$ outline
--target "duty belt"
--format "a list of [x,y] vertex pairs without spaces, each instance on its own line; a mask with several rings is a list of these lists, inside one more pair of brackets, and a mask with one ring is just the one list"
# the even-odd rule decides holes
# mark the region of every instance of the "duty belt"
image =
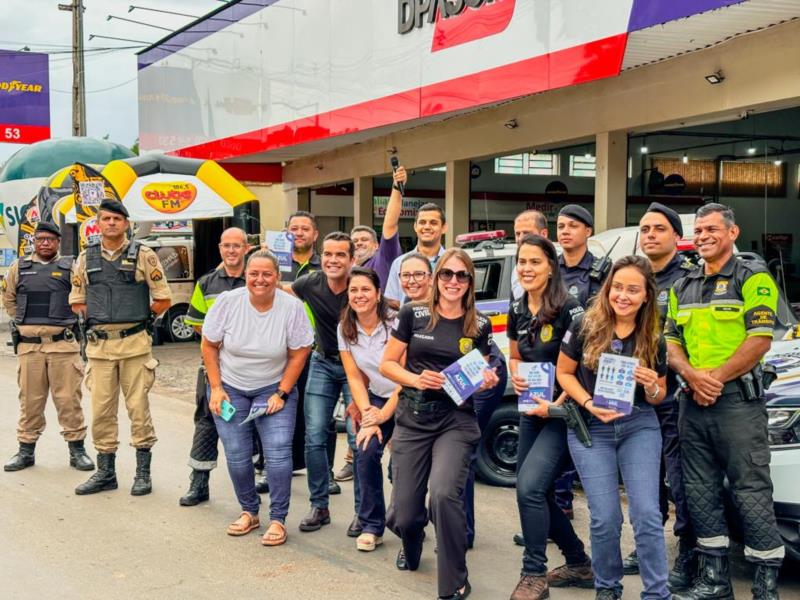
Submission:
[[76,340],[76,336],[71,329],[65,329],[60,333],[53,336],[43,336],[33,337],[19,336],[19,343],[41,344],[46,343],[56,342],[64,340],[71,342]]
[[432,399],[425,399],[423,392],[414,388],[403,387],[399,396],[405,400],[409,408],[416,413],[430,413],[443,412],[451,408],[455,408],[454,404],[446,400]]
[[113,331],[94,329],[89,329],[86,334],[88,341],[95,343],[99,340],[120,339],[124,339],[147,329],[147,323],[140,323],[128,329]]

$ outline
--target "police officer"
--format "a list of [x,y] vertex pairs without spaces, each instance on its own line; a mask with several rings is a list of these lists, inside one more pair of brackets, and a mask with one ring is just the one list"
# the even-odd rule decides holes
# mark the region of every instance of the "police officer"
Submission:
[[778,301],[778,288],[762,262],[736,259],[732,251],[739,232],[732,209],[713,202],[698,209],[694,226],[694,242],[704,265],[676,282],[671,290],[665,334],[669,343],[669,365],[689,386],[681,396],[679,427],[687,502],[696,534],[699,557],[698,577],[689,592],[676,594],[673,598],[694,600],[733,597],[727,556],[729,540],[723,504],[723,480],[725,476],[742,523],[746,559],[756,565],[752,597],[771,600],[778,599],[777,574],[785,553],[775,519],[769,465],[770,460],[761,360],[771,345]]
[[61,237],[59,229],[51,223],[39,222],[34,233],[34,250],[32,256],[22,258],[11,265],[3,282],[3,303],[12,320],[11,325],[15,351],[19,356],[20,415],[17,432],[19,451],[4,467],[4,471],[17,471],[35,465],[34,449],[37,441],[45,428],[44,410],[48,394],[52,394],[63,436],[68,443],[71,467],[88,472],[94,469],[94,464],[85,452],[84,445],[86,430],[81,404],[81,385],[84,367],[79,354],[79,346],[73,330],[77,320],[68,303],[72,257],[60,257],[58,251]]
[[593,232],[593,218],[589,211],[579,205],[571,204],[563,207],[558,214],[557,223],[557,240],[563,251],[559,260],[560,271],[568,292],[586,308],[589,302],[600,290],[610,267],[610,262],[594,256],[588,249],[587,243]]
[[[219,295],[225,292],[245,286],[244,267],[244,259],[249,249],[246,233],[242,229],[233,227],[225,230],[221,235],[219,248],[223,264],[199,279],[194,290],[185,322],[201,333],[205,316]],[[192,470],[190,487],[186,494],[179,499],[180,506],[194,506],[209,499],[209,483],[210,471],[217,466],[219,436],[210,410],[206,391],[207,387],[205,370],[202,366],[198,375],[198,386],[196,392],[196,406],[194,416],[194,431],[189,463]]]
[[[655,407],[662,435],[662,473],[660,489],[660,502],[664,524],[669,518],[668,498],[671,493],[675,508],[674,534],[679,538],[679,552],[669,576],[668,586],[672,592],[684,589],[692,585],[696,569],[695,540],[686,501],[678,431],[678,406],[673,399],[678,387],[675,373],[669,369],[667,376],[667,392],[665,400]],[[677,250],[677,244],[683,236],[683,228],[679,214],[663,204],[653,201],[639,223],[639,246],[650,262],[655,276],[658,293],[657,300],[662,326],[666,319],[669,291],[673,284],[696,268],[694,264],[680,255]],[[625,560],[623,564],[625,574],[635,574],[639,572],[638,557],[635,550]],[[664,474],[669,482],[669,490],[664,482]]]
[[98,455],[98,470],[89,480],[75,489],[78,496],[117,488],[115,457],[119,442],[117,420],[119,393],[121,388],[131,423],[131,443],[136,449],[137,468],[131,494],[135,496],[149,494],[152,488],[150,476],[151,448],[157,440],[150,415],[148,393],[153,384],[158,361],[152,357],[148,323],[152,313],[159,314],[167,310],[172,301],[162,265],[153,250],[127,238],[129,224],[127,211],[120,201],[106,199],[100,204],[97,221],[101,234],[101,241],[90,245],[80,254],[73,270],[70,303],[74,312],[85,317],[87,326],[88,387],[92,393],[92,436]]

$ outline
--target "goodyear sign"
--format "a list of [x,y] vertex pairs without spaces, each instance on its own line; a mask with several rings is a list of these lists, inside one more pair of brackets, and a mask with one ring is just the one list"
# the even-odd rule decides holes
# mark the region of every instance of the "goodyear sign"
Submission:
[[25,52],[15,52],[0,50],[0,143],[28,144],[50,138],[49,67],[48,54]]

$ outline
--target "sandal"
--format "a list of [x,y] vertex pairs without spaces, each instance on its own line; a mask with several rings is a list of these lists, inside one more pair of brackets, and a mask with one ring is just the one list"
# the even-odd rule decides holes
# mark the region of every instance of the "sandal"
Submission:
[[228,535],[235,536],[243,536],[260,527],[259,517],[246,512],[242,512],[237,520],[229,525],[226,531]]
[[[287,534],[285,526],[281,522],[273,520],[269,524],[268,528],[261,541],[262,545],[267,546],[278,546],[284,544],[287,540]],[[280,531],[277,532],[272,528],[276,528]]]

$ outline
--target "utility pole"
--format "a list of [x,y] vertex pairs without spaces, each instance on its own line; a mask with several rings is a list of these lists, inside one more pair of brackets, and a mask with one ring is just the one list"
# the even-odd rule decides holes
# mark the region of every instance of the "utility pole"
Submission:
[[84,72],[83,27],[83,11],[82,0],[72,0],[72,4],[59,4],[57,9],[72,12],[72,31],[73,35],[72,46],[73,68],[73,83],[72,87],[73,97],[73,111],[72,124],[73,136],[82,137],[86,135],[85,85]]

